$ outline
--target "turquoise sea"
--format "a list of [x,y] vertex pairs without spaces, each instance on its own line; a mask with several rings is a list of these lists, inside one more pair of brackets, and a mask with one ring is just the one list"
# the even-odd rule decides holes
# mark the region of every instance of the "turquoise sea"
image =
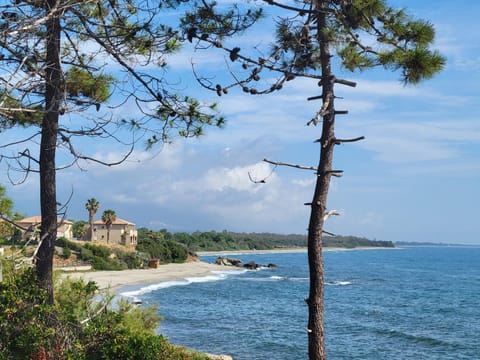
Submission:
[[[325,290],[325,323],[327,355],[329,359],[392,359],[439,360],[480,359],[480,247],[408,247],[400,249],[337,251],[325,252],[326,285]],[[138,297],[147,305],[156,305],[164,319],[158,331],[168,337],[171,342],[211,353],[229,354],[236,360],[268,359],[291,360],[307,358],[307,307],[304,300],[308,293],[308,271],[306,253],[277,253],[232,255],[246,262],[252,260],[261,264],[275,263],[279,268],[262,270],[213,273],[209,276],[162,283],[129,292]],[[216,256],[208,256],[201,259],[212,263]]]

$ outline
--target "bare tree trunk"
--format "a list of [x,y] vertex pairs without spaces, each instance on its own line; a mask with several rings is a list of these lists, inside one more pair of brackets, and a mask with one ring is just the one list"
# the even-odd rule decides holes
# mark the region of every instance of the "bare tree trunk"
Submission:
[[322,245],[322,239],[324,220],[324,215],[326,211],[327,198],[331,176],[334,142],[334,122],[335,118],[334,107],[334,94],[333,90],[334,80],[331,68],[331,60],[328,39],[325,39],[322,29],[326,26],[326,15],[321,10],[324,2],[319,1],[317,5],[318,27],[318,39],[320,47],[322,68],[322,104],[328,104],[326,114],[323,118],[323,125],[321,139],[320,159],[317,172],[317,180],[312,205],[308,233],[308,254],[310,277],[310,286],[309,297],[307,301],[309,310],[308,332],[309,360],[326,360],[324,329],[324,275]]
[[[46,81],[45,104],[45,113],[42,125],[42,131],[40,149],[40,191],[41,213],[42,217],[40,238],[43,240],[37,254],[36,263],[40,286],[47,291],[49,304],[53,304],[53,259],[57,228],[56,174],[55,158],[58,127],[61,85],[60,42],[60,22],[58,16],[54,15],[48,18],[46,25],[47,32],[46,39]],[[47,11],[56,5],[56,0],[47,0]]]
[[89,231],[89,240],[92,241],[93,241],[94,235],[94,231],[93,227],[94,217],[93,213],[90,210],[89,213],[89,222],[90,226]]

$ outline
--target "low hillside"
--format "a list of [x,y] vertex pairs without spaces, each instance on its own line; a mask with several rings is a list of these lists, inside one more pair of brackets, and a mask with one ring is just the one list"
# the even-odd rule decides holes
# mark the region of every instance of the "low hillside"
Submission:
[[[171,240],[185,245],[189,251],[222,251],[245,250],[265,250],[291,248],[307,247],[307,239],[305,235],[292,234],[256,233],[237,233],[224,231],[220,232],[210,231],[210,232],[176,233],[172,234],[163,230],[157,233],[161,238]],[[394,244],[390,241],[369,240],[369,239],[352,236],[329,236],[324,238],[324,247],[356,248],[357,247],[394,247]],[[142,232],[139,229],[139,239]]]

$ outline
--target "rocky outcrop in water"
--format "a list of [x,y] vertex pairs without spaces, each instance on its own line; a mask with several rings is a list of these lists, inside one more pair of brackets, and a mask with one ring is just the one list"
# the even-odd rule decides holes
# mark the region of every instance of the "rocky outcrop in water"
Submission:
[[257,263],[253,261],[249,261],[248,263],[243,263],[240,259],[224,257],[217,257],[215,264],[219,265],[228,266],[238,267],[247,269],[252,270],[256,270],[260,268],[274,268],[278,267],[276,265],[271,263],[267,265],[257,264]]

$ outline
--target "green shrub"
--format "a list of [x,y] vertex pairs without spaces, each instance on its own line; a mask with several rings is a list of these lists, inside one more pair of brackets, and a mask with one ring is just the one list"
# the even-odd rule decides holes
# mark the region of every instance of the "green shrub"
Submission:
[[80,257],[81,255],[82,260],[87,261],[88,261],[92,260],[94,256],[92,251],[84,247],[82,247],[80,253]]
[[72,250],[75,251],[80,252],[82,248],[83,247],[79,244],[68,240],[64,237],[60,237],[56,239],[55,246],[66,248],[67,247]]
[[104,246],[91,244],[92,243],[86,243],[83,247],[87,249],[91,250],[94,255],[105,259],[109,257],[111,254],[111,253],[110,249]]
[[33,358],[41,352],[47,352],[51,354],[58,354],[63,349],[61,334],[68,337],[72,329],[66,324],[62,324],[59,320],[56,313],[51,311],[51,307],[46,302],[46,292],[38,287],[36,275],[32,269],[28,268],[15,273],[9,270],[4,272],[4,280],[0,285],[0,352],[5,359],[24,359]]
[[73,360],[107,359],[186,360],[207,360],[208,356],[171,345],[163,336],[155,334],[159,319],[154,308],[143,309],[121,301],[116,311],[111,310],[108,305],[112,297],[107,296],[100,299],[96,298],[97,286],[92,282],[86,283],[82,280],[67,279],[55,285],[55,302],[53,306],[47,304],[45,291],[37,286],[37,279],[33,270],[29,268],[14,273],[7,264],[4,268],[4,280],[0,285],[0,359],[42,359]]

